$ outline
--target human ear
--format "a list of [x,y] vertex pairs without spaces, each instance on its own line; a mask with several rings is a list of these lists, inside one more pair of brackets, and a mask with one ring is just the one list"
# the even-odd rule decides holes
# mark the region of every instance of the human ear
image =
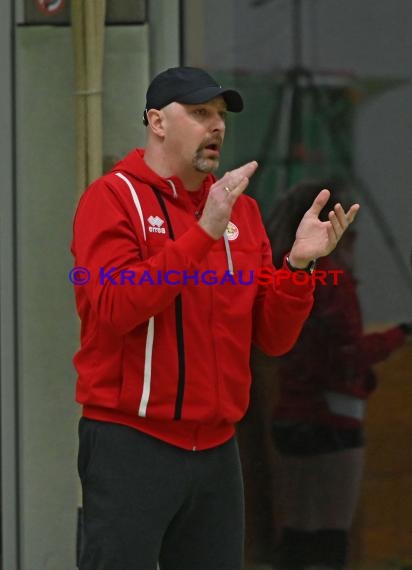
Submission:
[[147,117],[149,125],[153,133],[159,136],[164,136],[164,113],[160,110],[154,109],[150,109],[147,113]]

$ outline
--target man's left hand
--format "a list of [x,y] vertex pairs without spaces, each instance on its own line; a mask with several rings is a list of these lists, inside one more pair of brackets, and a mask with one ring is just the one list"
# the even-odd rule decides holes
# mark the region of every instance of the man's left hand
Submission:
[[346,213],[340,203],[336,204],[328,216],[329,221],[322,222],[319,218],[320,213],[326,204],[330,196],[329,190],[323,189],[315,199],[310,209],[306,212],[301,221],[297,230],[295,241],[290,252],[289,257],[290,263],[297,268],[306,268],[312,260],[326,256],[333,251],[344,233],[348,227],[354,220],[360,207],[359,204],[353,204]]

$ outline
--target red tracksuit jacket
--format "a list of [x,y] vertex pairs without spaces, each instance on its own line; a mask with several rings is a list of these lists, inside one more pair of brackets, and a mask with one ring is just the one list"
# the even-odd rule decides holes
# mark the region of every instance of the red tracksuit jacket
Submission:
[[[75,287],[76,303],[81,322],[81,347],[73,359],[78,373],[77,400],[82,404],[85,417],[128,425],[175,445],[188,449],[203,449],[223,443],[234,433],[234,423],[241,419],[248,405],[250,383],[249,358],[251,343],[255,342],[264,352],[275,355],[285,353],[293,346],[313,303],[313,285],[297,285],[290,279],[283,279],[279,285],[239,284],[239,275],[244,283],[261,267],[272,267],[270,247],[256,203],[250,197],[241,196],[234,206],[227,232],[228,240],[211,238],[197,223],[211,185],[215,179],[210,174],[196,194],[187,192],[178,178],[162,179],[145,164],[143,150],[136,149],[114,167],[113,171],[94,182],[82,196],[75,216],[72,249],[76,264],[90,271],[89,283]],[[233,263],[234,275],[228,278],[228,270]],[[208,284],[215,277],[219,284]]]

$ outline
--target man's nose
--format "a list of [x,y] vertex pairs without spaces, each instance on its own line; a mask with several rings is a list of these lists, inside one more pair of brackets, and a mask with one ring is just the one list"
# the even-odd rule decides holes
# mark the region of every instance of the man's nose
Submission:
[[225,128],[226,126],[224,118],[217,114],[213,121],[212,128],[213,132],[219,132],[223,133],[225,132]]

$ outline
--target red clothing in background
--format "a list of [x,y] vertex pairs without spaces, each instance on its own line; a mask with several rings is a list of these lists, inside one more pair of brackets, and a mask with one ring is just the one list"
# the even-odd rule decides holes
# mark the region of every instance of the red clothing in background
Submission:
[[[335,275],[338,284],[333,284],[334,276],[329,273],[325,285],[319,283],[316,287],[313,309],[294,348],[286,355],[279,359],[280,399],[275,411],[275,419],[310,422],[341,427],[356,427],[362,423],[360,419],[331,412],[325,400],[325,391],[346,395],[365,400],[376,387],[376,380],[372,365],[387,358],[391,352],[401,346],[405,341],[405,333],[397,326],[383,332],[364,334],[360,307],[356,290],[356,282],[348,270]],[[342,269],[330,258],[324,258],[319,261],[317,269],[328,272]]]

